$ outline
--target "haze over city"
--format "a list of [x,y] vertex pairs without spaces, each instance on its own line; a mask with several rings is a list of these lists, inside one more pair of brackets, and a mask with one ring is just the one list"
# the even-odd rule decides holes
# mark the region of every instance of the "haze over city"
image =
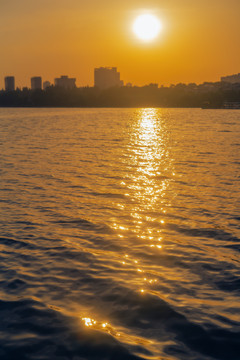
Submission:
[[[179,1],[175,0],[163,0],[160,5],[157,0],[143,1],[130,1],[113,2],[106,0],[101,2],[94,0],[87,2],[72,0],[58,0],[35,2],[31,0],[1,0],[0,30],[3,35],[1,41],[2,56],[0,60],[0,88],[4,88],[3,77],[9,75],[14,75],[19,87],[30,86],[30,77],[40,75],[45,80],[52,81],[61,74],[67,74],[71,77],[77,78],[77,86],[93,86],[93,68],[104,66],[117,66],[121,71],[121,75],[126,83],[130,82],[140,86],[151,82],[165,85],[174,84],[181,82],[188,83],[192,82],[201,83],[205,81],[218,81],[221,76],[238,73],[240,53],[239,42],[240,25],[239,21],[240,5],[239,1],[233,0],[221,2],[214,0],[209,3],[205,0],[192,2],[188,0]],[[140,15],[146,13],[156,16],[161,24],[161,30],[156,38],[151,41],[147,42],[137,37],[133,30],[134,21]]]

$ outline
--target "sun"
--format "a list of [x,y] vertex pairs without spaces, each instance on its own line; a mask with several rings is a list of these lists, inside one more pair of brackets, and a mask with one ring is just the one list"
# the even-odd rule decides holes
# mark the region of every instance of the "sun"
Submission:
[[133,30],[137,37],[142,40],[145,41],[150,41],[157,37],[162,27],[162,26],[159,20],[156,16],[149,14],[145,14],[138,16],[135,20],[133,26]]

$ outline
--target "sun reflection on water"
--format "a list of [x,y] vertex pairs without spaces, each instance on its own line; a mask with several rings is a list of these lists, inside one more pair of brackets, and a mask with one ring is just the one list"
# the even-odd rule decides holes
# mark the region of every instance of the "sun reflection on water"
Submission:
[[[87,317],[81,319],[83,323],[86,327],[87,328],[100,331],[105,332],[115,337],[120,341],[124,343],[144,345],[152,345],[153,341],[140,337],[134,335],[130,332],[127,332],[125,328],[122,332],[122,328],[116,328],[107,322],[103,322],[95,320],[89,317]],[[144,292],[143,288],[139,291],[144,294]]]
[[[145,246],[148,254],[156,254],[156,252],[162,252],[164,248],[164,235],[163,231],[166,224],[166,220],[167,208],[171,205],[166,201],[166,196],[172,176],[175,175],[171,162],[167,141],[167,128],[163,118],[161,110],[155,109],[140,109],[136,111],[135,121],[131,129],[129,142],[127,146],[128,156],[125,161],[129,171],[120,184],[127,199],[125,203],[118,203],[117,206],[120,210],[129,211],[129,219],[114,218],[112,224],[112,228],[116,231],[119,238],[124,240],[136,238],[139,243],[138,246]],[[125,254],[125,259],[120,261],[125,268],[131,271],[135,267],[136,273],[139,274],[139,278],[134,278],[133,282],[142,294],[147,291],[146,284],[154,286],[157,281],[149,276],[143,279],[140,274],[147,273],[143,261],[131,254],[131,256]]]
[[112,335],[112,336],[116,336],[118,337],[122,335],[117,331],[107,322],[103,322],[97,321],[93,319],[88,317],[85,317],[81,319],[83,320],[85,326],[91,328],[92,328],[95,330],[104,331]]

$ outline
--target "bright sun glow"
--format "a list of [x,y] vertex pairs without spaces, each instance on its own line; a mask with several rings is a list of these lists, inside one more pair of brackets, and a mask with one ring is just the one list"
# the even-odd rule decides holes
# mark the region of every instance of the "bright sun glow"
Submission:
[[146,41],[150,41],[157,37],[162,27],[160,22],[157,17],[149,14],[144,14],[142,15],[138,16],[133,25],[133,30],[139,39]]

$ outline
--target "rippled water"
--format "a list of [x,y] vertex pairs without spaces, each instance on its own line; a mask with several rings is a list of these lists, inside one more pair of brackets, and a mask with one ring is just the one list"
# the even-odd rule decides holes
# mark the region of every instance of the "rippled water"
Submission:
[[240,359],[240,265],[239,261],[240,239],[239,188],[240,170],[240,113],[236,111],[212,110],[146,109],[0,109],[1,158],[0,311],[0,360],[26,360],[141,359],[224,359],[231,360]]

